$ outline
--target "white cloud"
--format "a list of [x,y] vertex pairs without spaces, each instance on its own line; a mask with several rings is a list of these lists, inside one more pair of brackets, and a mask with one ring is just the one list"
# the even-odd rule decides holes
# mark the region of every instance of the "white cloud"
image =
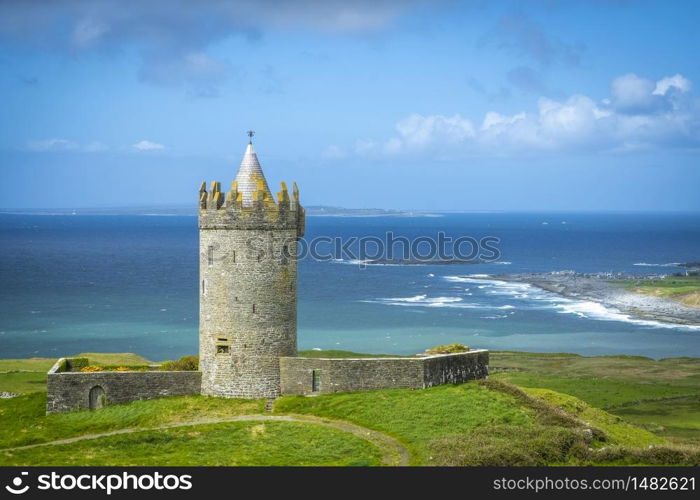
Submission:
[[620,151],[643,148],[662,147],[700,147],[700,101],[690,94],[691,82],[679,74],[661,79],[656,82],[628,73],[612,81],[611,97],[597,101],[588,96],[577,94],[563,100],[539,98],[535,112],[521,112],[509,115],[491,111],[486,113],[478,130],[466,119],[457,114],[452,116],[411,114],[396,124],[398,134],[383,142],[369,139],[358,141],[355,150],[360,155],[389,155],[422,153],[436,157],[450,156],[454,158],[472,154],[498,155],[517,154],[529,151]]
[[99,141],[93,141],[88,143],[82,144],[72,140],[61,138],[47,138],[49,139],[31,140],[27,142],[26,149],[35,152],[98,152],[105,151],[109,149],[107,145]]
[[640,77],[633,73],[629,73],[613,80],[611,88],[611,103],[618,111],[634,113],[642,113],[657,109],[663,104],[663,98],[659,95],[653,93],[656,87],[656,83],[649,79]]
[[205,53],[197,51],[165,57],[161,54],[155,53],[144,54],[144,59],[149,63],[143,65],[139,72],[139,77],[146,82],[164,86],[178,85],[186,82],[196,95],[202,97],[214,97],[218,95],[218,86],[231,71],[231,65],[227,62],[214,59]]
[[331,145],[321,152],[321,157],[325,159],[332,160],[342,159],[348,156],[347,155],[346,151],[339,147],[335,145]]
[[547,66],[555,64],[563,64],[569,66],[578,66],[585,49],[579,44],[569,44],[552,36],[539,24],[526,16],[521,12],[501,17],[496,24],[483,35],[479,42],[479,46],[492,46],[498,49],[507,51],[519,57],[529,58],[543,66]]
[[657,82],[653,95],[665,95],[669,90],[674,88],[682,92],[688,92],[691,88],[691,81],[678,74],[671,77],[665,77]]
[[409,146],[414,146],[421,147],[428,143],[457,143],[474,136],[474,128],[472,124],[469,120],[463,118],[458,114],[448,117],[442,115],[424,116],[417,114],[413,114],[397,123],[396,127],[401,136],[403,143]]
[[60,138],[48,138],[50,139],[36,140],[32,140],[27,143],[27,149],[38,152],[59,151],[70,151],[79,149],[79,146],[76,142]]
[[370,154],[376,150],[379,144],[375,141],[364,139],[358,139],[355,144],[355,152],[360,155],[366,155]]
[[226,60],[218,60],[208,54],[210,47],[228,38],[240,37],[252,40],[260,38],[266,31],[307,29],[330,34],[361,34],[385,29],[406,12],[415,7],[419,0],[299,0],[292,2],[285,0],[101,0],[97,1],[55,0],[41,2],[21,1],[0,1],[0,41],[32,48],[40,47],[71,54],[76,52],[136,50],[143,61],[139,73],[144,82],[159,85],[185,85],[192,88],[196,95],[213,96],[224,79],[232,73]]
[[164,150],[165,146],[162,144],[154,142],[147,140],[142,140],[132,145],[132,148],[138,151],[153,151]]
[[72,43],[79,48],[88,48],[93,45],[96,45],[105,34],[109,31],[109,26],[105,23],[88,17],[78,21],[74,28],[72,36]]
[[85,144],[82,148],[83,151],[88,152],[99,152],[108,150],[109,148],[107,145],[99,141],[92,141],[92,142]]
[[419,151],[434,145],[442,145],[449,148],[454,145],[458,145],[475,136],[475,130],[472,123],[458,114],[451,116],[436,115],[426,116],[414,113],[399,121],[395,126],[399,137],[393,137],[384,143],[380,143],[370,140],[364,140],[358,141],[355,149],[358,154],[373,154],[377,153],[391,155],[409,151]]

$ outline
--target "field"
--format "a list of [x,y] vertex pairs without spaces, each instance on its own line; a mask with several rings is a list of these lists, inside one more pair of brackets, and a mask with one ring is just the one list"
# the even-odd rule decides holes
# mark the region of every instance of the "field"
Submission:
[[700,276],[669,276],[662,279],[646,280],[626,280],[619,283],[630,291],[643,294],[667,298],[684,304],[693,307],[700,307]]
[[543,388],[574,396],[589,404],[643,427],[677,444],[700,444],[700,358],[674,358],[657,360],[641,357],[619,356],[586,357],[570,354],[545,354],[500,352],[491,355],[492,378],[505,381],[521,387]]
[[[490,380],[419,390],[389,390],[304,397],[290,396],[277,399],[272,412],[265,412],[265,400],[252,401],[195,396],[169,398],[111,406],[101,410],[45,415],[45,371],[54,363],[54,359],[0,360],[0,391],[21,392],[22,396],[0,400],[0,465],[406,465],[463,465],[700,464],[700,359],[682,358],[657,361],[639,357],[584,357],[570,354],[500,353],[492,353]],[[143,364],[149,361],[130,355],[98,355],[90,353],[81,355],[105,364]],[[358,353],[312,351],[315,355],[354,356]]]

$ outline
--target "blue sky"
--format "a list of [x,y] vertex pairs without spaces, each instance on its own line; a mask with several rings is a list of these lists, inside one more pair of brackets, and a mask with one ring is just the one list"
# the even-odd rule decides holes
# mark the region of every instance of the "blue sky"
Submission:
[[244,131],[254,128],[256,149],[273,191],[281,180],[298,181],[304,204],[439,210],[700,210],[700,60],[700,3],[693,1],[436,1],[316,1],[55,0],[51,2],[8,0],[0,3],[0,208],[56,208],[195,204],[200,181],[220,180],[225,187],[233,179],[247,140]]

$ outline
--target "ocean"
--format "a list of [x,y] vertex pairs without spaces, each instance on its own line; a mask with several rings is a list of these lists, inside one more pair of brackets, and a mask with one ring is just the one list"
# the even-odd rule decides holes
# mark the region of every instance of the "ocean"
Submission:
[[[486,281],[479,275],[570,270],[581,272],[670,273],[682,270],[676,264],[700,259],[700,213],[649,214],[513,213],[466,213],[425,216],[307,217],[307,241],[319,236],[347,238],[369,236],[384,238],[386,231],[412,239],[444,233],[452,237],[496,237],[501,255],[497,262],[466,265],[361,265],[349,258],[321,262],[306,258],[299,262],[298,336],[300,349],[342,349],[362,352],[412,354],[441,343],[461,342],[475,348],[578,353],[584,355],[642,355],[652,357],[700,356],[700,329],[639,320],[593,302],[564,298],[526,285]],[[197,352],[198,310],[198,230],[195,216],[85,215],[42,215],[0,214],[0,358],[71,355],[81,352],[134,352],[154,360],[170,359]]]

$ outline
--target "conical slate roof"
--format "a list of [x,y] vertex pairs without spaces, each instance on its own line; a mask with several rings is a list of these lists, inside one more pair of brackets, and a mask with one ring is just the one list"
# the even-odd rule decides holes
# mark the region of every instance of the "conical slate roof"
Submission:
[[259,181],[262,181],[263,189],[272,200],[272,195],[253,147],[252,143],[249,143],[246,149],[237,174],[235,180],[237,182],[238,192],[242,194],[242,200],[243,206],[248,207],[252,205],[254,197],[253,193],[257,192],[259,188]]

